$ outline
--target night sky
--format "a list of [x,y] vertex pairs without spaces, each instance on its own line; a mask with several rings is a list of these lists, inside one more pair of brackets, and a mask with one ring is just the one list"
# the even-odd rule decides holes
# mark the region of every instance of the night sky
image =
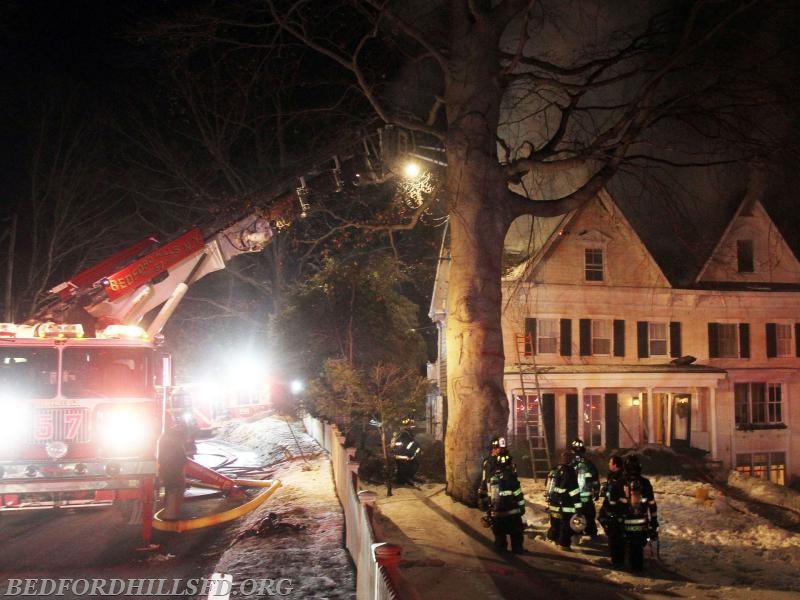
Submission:
[[155,16],[167,3],[142,0],[7,0],[0,4],[0,70],[0,100],[4,107],[0,127],[3,159],[0,174],[0,182],[5,190],[18,189],[24,155],[20,150],[31,127],[31,107],[45,94],[79,94],[82,103],[113,103],[118,99],[146,91],[150,57],[146,47],[136,43],[133,26],[137,19]]

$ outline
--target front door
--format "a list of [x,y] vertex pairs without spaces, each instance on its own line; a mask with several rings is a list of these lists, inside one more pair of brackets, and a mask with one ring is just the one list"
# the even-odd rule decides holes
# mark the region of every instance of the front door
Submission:
[[687,394],[675,394],[672,399],[671,446],[688,448],[690,444],[691,418],[691,395]]

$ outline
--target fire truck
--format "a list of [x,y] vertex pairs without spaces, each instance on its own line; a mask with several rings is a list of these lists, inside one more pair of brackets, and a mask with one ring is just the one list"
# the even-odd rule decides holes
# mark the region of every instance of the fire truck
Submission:
[[[361,151],[327,160],[330,166],[317,168],[266,195],[270,199],[268,212],[252,212],[214,227],[194,228],[163,244],[151,236],[52,288],[53,300],[25,324],[0,323],[0,511],[28,508],[74,507],[112,502],[140,514],[143,543],[150,546],[158,487],[157,456],[158,441],[167,430],[172,379],[170,357],[159,348],[160,332],[192,284],[206,275],[223,268],[237,255],[262,251],[271,241],[276,230],[307,214],[310,190],[337,193],[346,188],[346,177],[356,185],[381,181],[380,158],[388,146],[383,136],[378,145],[362,139]],[[192,476],[230,489],[236,486],[220,474],[187,461]],[[344,164],[356,169],[343,175]]]
[[[162,245],[150,237],[52,289],[55,299],[25,324],[0,324],[0,489],[0,510],[51,507],[74,507],[112,502],[141,510],[142,540],[149,545],[156,488],[156,452],[158,439],[167,426],[166,395],[171,383],[170,357],[159,349],[160,331],[193,281],[222,268],[236,255],[261,251],[274,236],[269,217],[255,212],[207,235],[197,227]],[[151,311],[156,314],[146,328],[139,323]]]

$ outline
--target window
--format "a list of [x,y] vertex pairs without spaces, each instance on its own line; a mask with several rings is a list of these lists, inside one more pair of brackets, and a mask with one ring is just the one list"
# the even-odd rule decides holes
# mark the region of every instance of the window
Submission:
[[11,399],[53,398],[56,394],[58,356],[56,350],[52,348],[25,347],[21,344],[0,348],[0,405]]
[[765,323],[766,345],[766,358],[788,357],[800,356],[800,344],[797,343],[800,330],[800,324],[782,323]]
[[739,273],[754,273],[754,247],[752,239],[744,239],[736,241],[737,249],[737,267]]
[[599,248],[587,248],[585,251],[585,281],[604,281],[604,264],[603,249]]
[[609,320],[593,320],[591,322],[591,351],[592,355],[611,355],[612,343],[612,322]]
[[750,358],[749,324],[745,323],[708,323],[709,347],[709,358]]
[[782,394],[782,385],[777,383],[750,382],[748,383],[735,383],[734,388],[735,410],[735,421],[738,429],[766,428],[783,425]]
[[777,356],[793,356],[793,347],[792,326],[787,324],[776,324],[776,332]]
[[736,471],[747,477],[753,477],[768,480],[779,485],[785,485],[785,479],[786,461],[784,452],[761,452],[749,454],[736,454]]
[[606,356],[625,357],[625,321],[620,319],[579,319],[579,344],[581,356]]
[[735,324],[718,324],[717,330],[718,336],[718,356],[723,358],[728,357],[738,357],[738,345],[737,328]]
[[598,394],[584,394],[583,399],[582,424],[581,422],[582,438],[587,447],[599,447],[602,443],[601,435],[602,427],[602,395]]
[[62,393],[69,398],[91,397],[96,398],[130,397],[152,394],[152,372],[150,351],[143,348],[109,347],[97,348],[70,347],[65,349],[63,353]]
[[676,358],[682,356],[681,331],[681,323],[672,321],[668,322],[658,322],[638,321],[636,325],[637,337],[637,350],[638,358],[659,357],[671,357]]
[[539,424],[538,416],[539,412],[538,399],[537,395],[521,395],[514,393],[515,413],[515,433],[518,438],[525,439],[529,437],[536,437],[540,435],[538,430]]
[[558,341],[560,330],[558,319],[538,319],[536,338],[536,346],[538,354],[556,354],[558,347]]
[[668,327],[667,323],[657,323],[651,322],[648,327],[649,353],[650,356],[667,356],[668,350],[668,342],[667,337]]

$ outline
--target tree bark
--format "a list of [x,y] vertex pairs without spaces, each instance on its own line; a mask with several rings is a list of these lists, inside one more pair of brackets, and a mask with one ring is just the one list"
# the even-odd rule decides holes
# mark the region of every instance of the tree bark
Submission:
[[445,448],[447,491],[454,499],[475,506],[485,447],[492,436],[505,434],[509,410],[503,387],[504,358],[501,325],[501,263],[504,238],[511,220],[506,201],[508,189],[497,159],[495,134],[498,128],[500,103],[503,93],[497,58],[489,49],[498,47],[499,33],[489,22],[473,22],[466,17],[453,27],[452,52],[445,93],[448,125],[446,145],[448,166],[447,183],[451,253],[447,300],[448,418]]

